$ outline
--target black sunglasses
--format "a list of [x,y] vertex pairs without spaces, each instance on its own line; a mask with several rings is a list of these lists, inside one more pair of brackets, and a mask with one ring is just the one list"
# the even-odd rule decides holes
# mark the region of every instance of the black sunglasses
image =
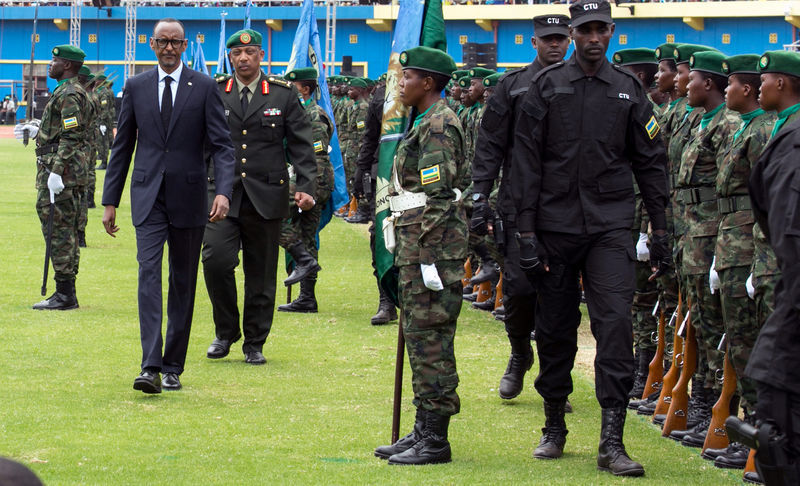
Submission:
[[169,43],[174,49],[178,49],[187,39],[170,39],[156,38],[152,38],[155,42],[158,47],[162,49],[166,48]]

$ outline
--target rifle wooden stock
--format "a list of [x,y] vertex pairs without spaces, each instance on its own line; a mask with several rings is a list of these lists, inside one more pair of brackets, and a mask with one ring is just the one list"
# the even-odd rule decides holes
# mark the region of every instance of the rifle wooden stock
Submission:
[[399,432],[401,412],[401,404],[404,360],[405,342],[403,331],[404,323],[403,315],[401,308],[398,324],[398,338],[396,355],[395,378],[394,384],[393,409],[391,439],[391,444],[394,444],[399,438]]
[[666,320],[665,313],[662,309],[660,313],[657,334],[658,338],[655,356],[649,364],[648,376],[641,399],[643,399],[662,388],[664,376],[664,360],[665,346]]
[[[685,430],[687,422],[688,397],[688,385],[696,369],[697,361],[697,342],[694,329],[689,318],[686,323],[687,329],[685,341],[684,339],[683,366],[679,379],[672,391],[672,398],[662,431],[662,436],[668,437],[671,431],[676,430]],[[691,303],[687,301],[687,307],[691,310]]]
[[492,286],[490,281],[486,281],[479,284],[478,289],[478,294],[476,299],[476,303],[480,303],[486,301],[490,299],[492,295]]
[[502,292],[503,278],[501,273],[497,286],[495,288],[495,302],[494,309],[500,308],[503,304],[503,294]]
[[661,392],[657,404],[654,415],[665,414],[668,412],[672,399],[672,391],[679,378],[681,367],[680,361],[682,356],[683,340],[678,333],[680,324],[683,320],[682,303],[680,296],[679,297],[676,318],[676,323],[673,335],[673,349],[672,364],[669,370],[663,379]]
[[755,464],[755,459],[756,449],[750,449],[750,450],[743,474],[750,472],[757,472]]
[[712,408],[712,418],[703,447],[703,451],[709,448],[719,449],[727,447],[729,442],[724,422],[731,413],[731,401],[736,391],[737,383],[737,378],[735,370],[730,361],[730,349],[728,345],[725,355],[723,373],[723,385],[721,394],[719,398]]
[[464,269],[465,275],[463,279],[462,277],[462,287],[464,287],[468,286],[473,275],[470,258],[469,260],[469,258],[465,261],[464,265]]

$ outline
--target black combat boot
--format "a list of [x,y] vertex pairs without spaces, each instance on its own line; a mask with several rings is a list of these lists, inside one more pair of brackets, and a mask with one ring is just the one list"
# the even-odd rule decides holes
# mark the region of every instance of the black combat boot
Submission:
[[533,458],[544,459],[556,459],[562,456],[568,432],[564,419],[565,411],[564,410],[566,399],[558,400],[546,400],[543,402],[546,420],[545,426],[542,430],[543,434],[538,445],[533,453]]
[[728,469],[744,469],[751,449],[737,442],[731,442],[725,452],[714,459],[714,466],[719,468]]
[[462,288],[462,294],[465,295],[469,295],[474,293],[474,290],[472,285],[470,284],[468,284]]
[[599,446],[599,453],[597,459],[598,469],[610,472],[616,476],[643,476],[645,472],[642,465],[630,459],[623,444],[623,433],[626,415],[626,407],[619,407],[602,409],[602,423],[601,438]]
[[301,241],[297,241],[285,249],[291,255],[295,265],[293,271],[284,281],[284,286],[289,286],[300,281],[313,274],[314,276],[321,268],[317,261],[307,250]]
[[634,400],[643,398],[642,397],[649,373],[649,365],[655,355],[655,350],[640,350],[637,354],[637,367],[635,375],[633,388],[629,394],[629,398]]
[[33,305],[32,309],[39,310],[66,310],[75,309],[79,307],[77,299],[75,294],[74,279],[66,281],[56,281],[56,291],[48,298]]
[[379,325],[386,324],[397,319],[398,317],[396,309],[393,302],[385,294],[381,288],[379,307],[377,312],[371,319],[371,325]]
[[422,438],[402,452],[389,457],[388,462],[393,465],[421,465],[446,463],[451,462],[451,448],[447,439],[450,416],[444,416],[428,411],[424,411],[424,424],[422,428]]
[[370,222],[372,218],[371,212],[370,210],[371,206],[365,202],[362,204],[360,201],[359,204],[354,215],[351,217],[344,217],[345,221],[349,223],[360,224],[366,224]]
[[81,248],[85,248],[86,246],[85,231],[78,231],[77,235],[78,239],[78,246]]
[[500,381],[499,390],[499,396],[503,399],[512,399],[516,397],[522,392],[525,373],[531,368],[534,361],[534,357],[532,347],[529,340],[524,340],[524,343],[516,343],[512,342],[512,349],[506,370]]
[[317,301],[316,301],[314,288],[316,283],[316,274],[300,281],[300,293],[297,298],[293,302],[279,306],[277,310],[283,312],[316,313],[318,312]]
[[472,302],[471,307],[475,309],[489,312],[494,309],[496,296],[496,292],[493,288],[491,297],[482,302]]
[[107,169],[107,159],[103,159],[99,165],[94,169],[98,170],[103,170]]
[[[656,402],[660,396],[660,390],[656,390],[645,398],[637,400],[631,400],[628,404],[628,409],[634,410],[638,410],[640,406],[648,404],[652,402]],[[652,415],[652,412],[649,414]]]
[[709,398],[712,394],[712,390],[702,387],[702,382],[693,380],[691,397],[690,396],[687,408],[687,425],[685,430],[673,430],[670,434],[670,438],[677,441],[682,441],[684,437],[693,432],[695,427],[701,422],[710,417],[713,403],[709,403]]
[[382,459],[388,459],[392,456],[403,452],[409,449],[416,443],[422,439],[422,432],[425,421],[425,411],[418,408],[416,412],[416,416],[415,423],[411,432],[407,435],[391,445],[377,447],[374,452],[375,456]]
[[492,281],[495,285],[499,279],[500,275],[500,268],[497,262],[491,256],[488,248],[483,242],[474,247],[475,254],[480,258],[481,264],[479,271],[470,280],[470,284],[474,287],[486,281]]

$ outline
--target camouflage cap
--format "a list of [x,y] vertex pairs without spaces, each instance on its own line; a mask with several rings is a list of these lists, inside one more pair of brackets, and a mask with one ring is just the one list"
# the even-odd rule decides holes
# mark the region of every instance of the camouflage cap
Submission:
[[79,48],[71,45],[58,45],[52,49],[52,55],[66,60],[79,62],[83,62],[86,56],[85,52]]
[[472,79],[483,79],[497,72],[490,69],[480,67],[476,67],[469,70],[469,77]]
[[690,70],[722,75],[727,75],[723,70],[723,64],[725,60],[725,56],[721,52],[715,51],[702,51],[694,53],[690,57],[689,64]]
[[688,63],[691,55],[697,52],[710,51],[716,51],[716,49],[707,46],[691,44],[680,44],[675,47],[673,53],[676,64]]
[[676,59],[675,52],[675,48],[681,44],[678,43],[664,43],[657,47],[654,52],[655,57],[657,61],[665,60],[669,59],[674,60]]
[[502,75],[502,73],[495,73],[488,76],[483,79],[483,85],[486,87],[493,87],[497,85],[499,79]]
[[614,63],[621,66],[624,66],[640,64],[656,64],[657,60],[655,54],[655,50],[647,48],[632,48],[630,49],[623,49],[614,53],[612,57]]
[[318,80],[318,74],[316,69],[312,67],[306,67],[304,68],[298,68],[286,73],[285,78],[290,81]]
[[229,37],[226,42],[226,48],[230,49],[231,48],[243,46],[261,46],[262,42],[262,35],[256,31],[251,29],[244,29],[236,32]]
[[416,69],[444,75],[449,77],[456,69],[456,64],[452,57],[445,52],[441,50],[425,46],[418,46],[402,52],[400,55],[399,61],[403,69]]
[[727,75],[739,73],[744,74],[759,74],[759,61],[761,56],[754,54],[743,54],[726,58],[723,62],[722,68],[724,73]]
[[768,51],[763,54],[759,61],[759,72],[764,73],[777,73],[790,75],[800,77],[800,54],[792,51]]

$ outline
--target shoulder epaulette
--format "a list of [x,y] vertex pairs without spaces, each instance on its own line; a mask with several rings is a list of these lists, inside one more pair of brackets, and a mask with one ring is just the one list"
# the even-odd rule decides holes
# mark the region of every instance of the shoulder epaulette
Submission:
[[615,64],[611,63],[611,67],[612,66],[618,71],[632,78],[637,81],[637,84],[641,85],[641,81],[633,72],[622,66]]
[[509,69],[503,72],[503,73],[498,80],[498,82],[502,81],[508,77],[513,76],[520,73],[524,71],[529,66],[524,66],[519,68]]
[[551,65],[543,68],[537,73],[536,73],[532,79],[532,82],[536,81],[544,75],[544,74],[562,67],[567,63],[563,60]]
[[215,77],[215,80],[220,84],[227,82],[228,80],[232,78],[232,76],[226,74],[226,75],[219,76]]
[[273,76],[268,76],[267,79],[269,83],[281,86],[285,88],[287,88],[291,89],[292,85],[290,82],[282,79],[279,79]]
[[444,133],[445,123],[445,117],[441,114],[437,114],[432,116],[430,122],[430,127],[432,132],[440,134]]

